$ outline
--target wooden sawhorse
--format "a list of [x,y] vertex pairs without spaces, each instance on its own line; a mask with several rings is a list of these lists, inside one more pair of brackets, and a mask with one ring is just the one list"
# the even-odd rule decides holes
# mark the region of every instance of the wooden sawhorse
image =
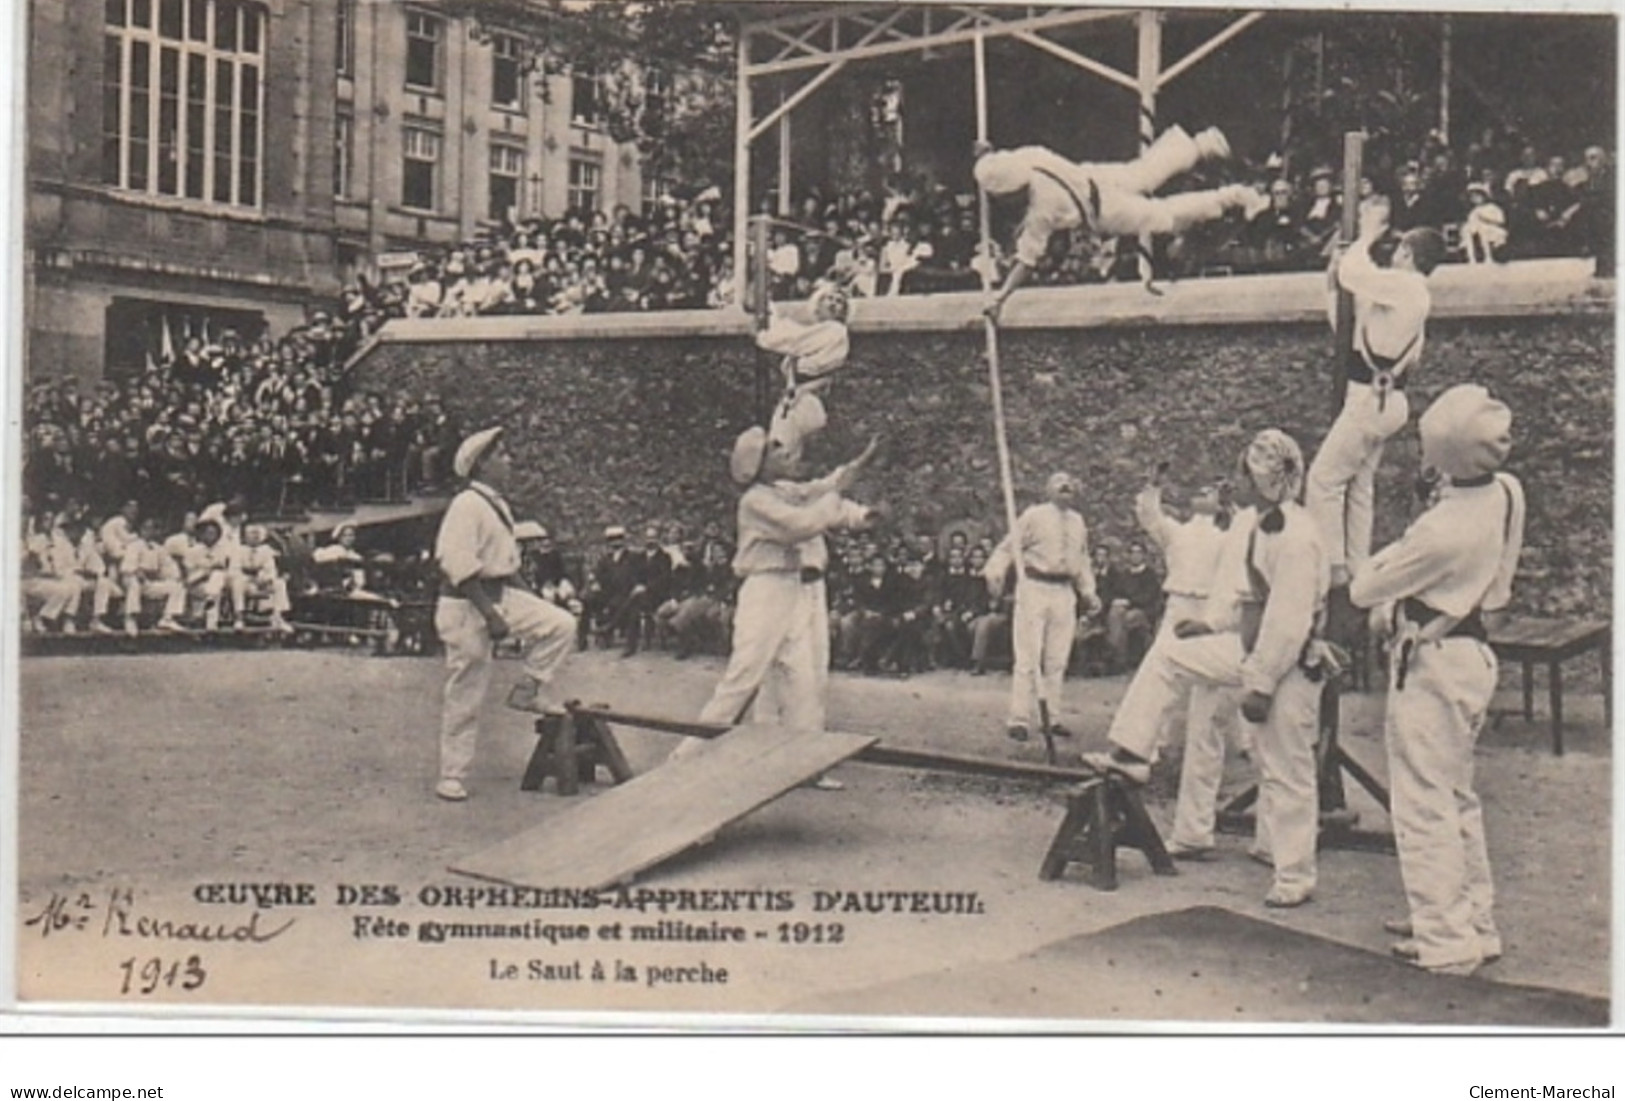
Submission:
[[633,778],[633,772],[607,723],[571,702],[562,713],[544,715],[536,720],[535,727],[538,740],[520,784],[522,792],[541,791],[548,777],[554,779],[558,794],[568,796],[578,795],[580,783],[594,783],[600,766],[609,771],[613,785],[623,783]]
[[1046,882],[1061,878],[1070,862],[1084,863],[1086,882],[1100,890],[1115,890],[1118,885],[1116,849],[1127,846],[1143,851],[1156,875],[1179,874],[1146,810],[1138,788],[1109,773],[1100,773],[1068,793],[1066,815],[1041,865],[1038,877]]

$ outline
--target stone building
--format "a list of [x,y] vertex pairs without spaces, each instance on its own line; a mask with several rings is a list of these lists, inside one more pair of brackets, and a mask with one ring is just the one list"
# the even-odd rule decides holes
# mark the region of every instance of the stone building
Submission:
[[25,286],[29,374],[72,374],[88,380],[134,370],[190,338],[214,339],[229,328],[246,338],[299,325],[314,306],[332,306],[345,282],[381,255],[441,247],[471,237],[504,214],[557,216],[570,207],[607,211],[621,202],[637,210],[644,196],[635,148],[615,143],[602,128],[592,78],[530,74],[523,41],[470,19],[392,0],[57,0],[29,5]]

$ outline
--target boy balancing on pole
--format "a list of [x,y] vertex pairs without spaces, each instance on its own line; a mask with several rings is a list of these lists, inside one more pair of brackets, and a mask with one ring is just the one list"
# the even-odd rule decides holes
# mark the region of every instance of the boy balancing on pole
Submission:
[[1156,199],[1151,193],[1175,176],[1191,170],[1202,160],[1228,158],[1231,146],[1221,131],[1211,127],[1193,137],[1177,126],[1166,131],[1135,160],[1119,163],[1075,163],[1044,147],[1030,146],[999,152],[980,142],[973,174],[979,186],[990,196],[1027,192],[1025,214],[1015,248],[1016,263],[986,312],[996,320],[1004,303],[1041,261],[1054,232],[1082,227],[1099,237],[1176,233],[1197,224],[1222,218],[1228,210],[1240,209],[1249,217],[1270,204],[1268,198],[1253,188],[1239,184]]

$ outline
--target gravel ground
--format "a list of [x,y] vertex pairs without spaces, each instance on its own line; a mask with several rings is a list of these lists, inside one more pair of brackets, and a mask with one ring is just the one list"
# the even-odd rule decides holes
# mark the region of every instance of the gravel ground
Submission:
[[[1391,855],[1326,852],[1317,899],[1299,911],[1265,911],[1266,871],[1246,860],[1244,838],[1222,837],[1218,860],[1155,878],[1137,853],[1121,853],[1119,891],[1094,891],[1074,871],[1060,882],[1039,882],[1036,869],[1061,816],[1060,793],[1029,784],[958,778],[858,764],[841,766],[845,792],[793,791],[641,877],[634,890],[786,891],[792,912],[453,910],[430,902],[472,882],[445,871],[452,861],[568,810],[574,800],[517,791],[533,741],[527,721],[499,706],[513,663],[498,667],[469,803],[449,806],[433,798],[440,663],[432,660],[293,650],[31,658],[21,668],[20,897],[25,921],[59,902],[52,919],[19,928],[19,991],[24,1000],[147,1001],[186,1005],[405,1007],[580,1012],[602,1010],[765,1013],[832,1000],[862,1009],[862,990],[953,969],[967,974],[1139,916],[1213,905],[1378,954],[1387,948],[1380,921],[1403,910],[1397,863]],[[1569,754],[1553,758],[1544,722],[1500,715],[1482,740],[1477,765],[1507,953],[1482,978],[1607,998],[1610,986],[1611,752],[1598,697],[1580,694],[1570,704]],[[940,672],[905,680],[834,676],[831,727],[880,735],[886,743],[1041,761],[1041,746],[1008,744],[1000,732],[1007,677]],[[573,660],[563,687],[579,698],[676,718],[696,713],[721,670],[718,659],[592,652]],[[260,911],[253,936],[295,922],[265,943],[203,944],[124,933],[142,918],[244,927],[252,907],[202,904],[199,885],[271,881],[312,884],[319,905]],[[590,927],[592,941],[434,943],[356,934],[369,921],[530,921]],[[845,891],[975,892],[974,914],[844,913]],[[666,920],[742,926],[747,944],[617,944],[602,926]],[[1124,680],[1118,678],[1069,682],[1067,715],[1084,748],[1098,748]],[[1344,746],[1380,775],[1380,694],[1345,698]],[[623,729],[619,735],[636,772],[654,767],[677,739]],[[1083,1017],[1096,1002],[1080,995],[1077,1005],[1001,1003],[998,1013]],[[341,887],[395,886],[398,906],[341,905]],[[194,990],[163,968],[195,951],[208,975]],[[1364,826],[1386,828],[1380,811],[1351,791]],[[140,974],[148,955],[165,960],[150,995]],[[1152,815],[1165,826],[1172,810],[1153,788]],[[815,911],[817,891],[837,893],[836,912]],[[636,978],[615,982],[616,960],[631,964]],[[1512,680],[1496,706],[1517,708]],[[1240,762],[1229,789],[1247,782]]]

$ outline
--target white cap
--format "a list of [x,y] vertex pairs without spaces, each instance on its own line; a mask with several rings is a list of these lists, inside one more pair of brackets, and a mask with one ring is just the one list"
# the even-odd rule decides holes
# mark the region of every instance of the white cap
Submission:
[[476,432],[465,439],[456,452],[453,465],[454,473],[460,478],[469,478],[478,462],[485,452],[499,439],[503,432],[502,427],[493,427]]
[[1510,451],[1512,415],[1510,408],[1490,395],[1484,387],[1474,384],[1461,384],[1446,390],[1429,407],[1419,421],[1423,463],[1454,479],[1468,479],[1492,473],[1501,467]]
[[513,534],[517,540],[526,540],[547,538],[549,533],[540,523],[533,520],[525,520],[516,524]]

